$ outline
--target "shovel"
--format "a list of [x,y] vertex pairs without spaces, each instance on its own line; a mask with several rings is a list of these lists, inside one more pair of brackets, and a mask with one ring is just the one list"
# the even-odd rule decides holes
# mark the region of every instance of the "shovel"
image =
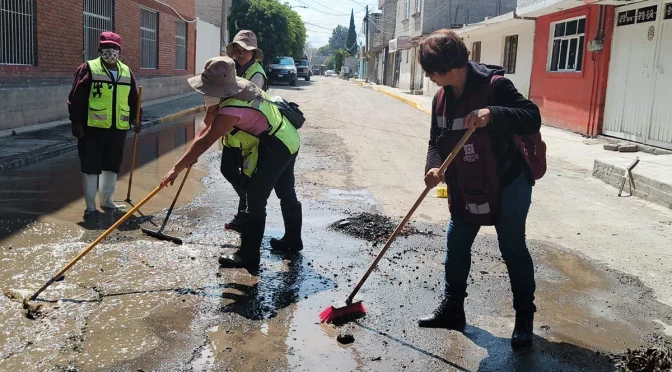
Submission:
[[163,233],[163,231],[168,221],[174,207],[183,187],[191,169],[191,166],[189,166],[178,189],[176,194],[169,209],[165,218],[162,225],[157,232],[142,228],[143,233],[152,237],[159,239],[159,240],[170,241],[181,246],[182,242],[180,238],[167,235]]

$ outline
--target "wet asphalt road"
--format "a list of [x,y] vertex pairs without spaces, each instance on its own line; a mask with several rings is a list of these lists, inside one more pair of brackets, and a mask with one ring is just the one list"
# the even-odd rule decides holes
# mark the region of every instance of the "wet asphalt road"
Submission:
[[[2,296],[0,305],[0,370],[206,371],[608,371],[614,369],[605,354],[665,340],[660,324],[672,324],[672,309],[659,303],[639,281],[548,241],[532,239],[528,242],[536,264],[538,313],[534,351],[514,353],[508,344],[514,321],[506,268],[499,256],[496,237],[486,231],[475,240],[467,310],[468,327],[464,335],[453,331],[418,329],[414,319],[432,311],[441,296],[446,215],[445,201],[428,197],[413,226],[434,236],[416,235],[398,240],[361,291],[368,310],[367,316],[342,328],[319,324],[317,314],[332,302],[344,298],[380,248],[329,230],[328,225],[352,213],[377,212],[400,218],[422,189],[422,164],[412,160],[423,157],[426,125],[398,130],[396,122],[419,123],[427,119],[415,110],[377,93],[334,79],[318,78],[297,88],[271,87],[285,98],[299,102],[309,121],[301,131],[302,147],[297,164],[297,188],[304,206],[304,251],[299,256],[283,257],[266,250],[269,237],[283,235],[278,199],[269,200],[266,240],[259,276],[252,276],[244,270],[219,270],[216,260],[219,254],[233,250],[238,243],[238,235],[222,228],[238,205],[233,191],[218,172],[219,156],[216,146],[201,158],[166,232],[184,237],[184,246],[155,241],[139,233],[139,226],[152,228],[150,221],[159,224],[176,188],[167,189],[141,210],[148,218],[139,218],[104,242],[71,270],[65,280],[44,292],[45,318],[30,321],[19,314],[21,305]],[[80,226],[82,203],[75,153],[71,153],[1,176],[0,183],[7,192],[0,207],[1,287],[30,294],[87,244],[112,220],[103,216],[97,226]],[[151,190],[185,148],[179,146],[193,137],[193,118],[152,128],[143,134],[147,154],[138,170],[137,198]],[[337,344],[337,334],[352,333],[356,341],[350,345]],[[120,200],[127,190],[122,177],[116,194]],[[74,173],[72,181],[61,176]]]

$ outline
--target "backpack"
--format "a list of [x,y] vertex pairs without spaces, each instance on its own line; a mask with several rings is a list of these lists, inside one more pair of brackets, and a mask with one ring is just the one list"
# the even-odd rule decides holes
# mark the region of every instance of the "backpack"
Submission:
[[[534,134],[522,136],[513,134],[513,141],[528,165],[531,171],[531,174],[534,180],[538,180],[542,178],[546,172],[547,169],[546,154],[547,147],[541,136],[540,130]],[[504,76],[497,75],[493,75],[491,79],[491,85],[494,85],[494,82]]]
[[278,96],[274,96],[271,100],[261,97],[266,102],[275,105],[279,110],[282,115],[289,120],[292,125],[297,129],[301,128],[305,122],[305,118],[302,112],[298,107],[300,106],[293,102],[289,102]]

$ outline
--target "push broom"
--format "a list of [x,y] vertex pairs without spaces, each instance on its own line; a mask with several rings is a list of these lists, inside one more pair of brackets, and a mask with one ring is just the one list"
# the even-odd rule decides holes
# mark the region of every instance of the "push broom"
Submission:
[[159,240],[170,241],[176,244],[181,245],[182,243],[182,239],[164,234],[163,231],[170,217],[174,207],[183,187],[191,169],[191,166],[189,166],[178,189],[170,207],[162,224],[162,225],[158,231],[154,231],[143,228],[141,229],[143,233],[152,237],[159,239]]
[[[136,154],[137,148],[138,138],[138,134],[134,132],[134,137],[133,142],[131,166],[130,172],[126,199],[123,201],[131,205],[132,205],[131,195],[131,191]],[[139,122],[141,118],[141,108],[142,102],[143,88],[141,85],[139,88],[137,105],[136,114],[136,122]]]
[[[414,213],[431,189],[428,185],[406,215],[399,224],[366,272],[346,299],[345,301],[339,301],[324,309],[319,315],[321,322],[330,323],[340,318],[365,313],[366,309],[363,304],[361,299],[355,299],[356,295],[384,255],[401,232]],[[470,128],[455,147],[439,169],[439,174],[443,174],[447,168],[455,158],[473,133],[475,129]]]
[[129,218],[142,206],[158,193],[164,186],[159,185],[135,206],[124,215],[93,242],[75,258],[50,279],[37,291],[29,298],[32,301],[36,300],[39,295],[52,284],[57,281],[60,281],[64,274],[74,265],[117,228],[125,222]]

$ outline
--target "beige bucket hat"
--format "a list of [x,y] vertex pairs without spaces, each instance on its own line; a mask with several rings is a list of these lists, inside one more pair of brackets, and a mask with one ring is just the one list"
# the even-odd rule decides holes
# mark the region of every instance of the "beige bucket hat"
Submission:
[[264,57],[262,50],[258,48],[257,38],[253,31],[247,30],[242,30],[237,33],[232,42],[228,44],[226,48],[226,52],[228,56],[233,56],[233,49],[234,43],[245,49],[249,51],[254,51],[255,53],[254,59],[257,61],[262,61]]
[[208,96],[224,98],[234,97],[244,100],[250,100],[257,96],[261,95],[261,91],[255,84],[236,76],[235,62],[230,57],[222,56],[217,56],[207,60],[201,74],[188,79],[189,83],[193,89],[203,94]]

